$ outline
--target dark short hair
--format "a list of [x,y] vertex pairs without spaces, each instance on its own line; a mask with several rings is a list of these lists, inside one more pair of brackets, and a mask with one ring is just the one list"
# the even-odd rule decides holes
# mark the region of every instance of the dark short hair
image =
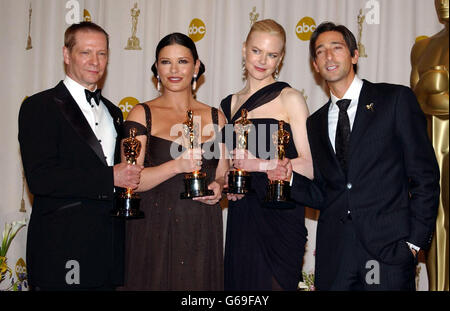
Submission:
[[[310,39],[310,43],[309,47],[311,59],[316,60],[316,51],[315,47],[317,39],[322,33],[326,32],[333,31],[341,33],[348,48],[352,57],[355,55],[355,50],[358,50],[357,42],[353,34],[348,28],[343,25],[337,25],[331,22],[323,22],[316,28],[312,35]],[[354,64],[353,67],[355,74],[357,71],[357,64]]]
[[[158,60],[159,54],[162,49],[167,46],[177,44],[181,45],[187,48],[191,51],[194,61],[194,63],[199,59],[197,51],[196,46],[192,39],[186,35],[181,33],[171,33],[160,40],[156,48],[155,57],[155,61],[151,68],[152,72],[156,78],[158,74],[157,71],[156,64]],[[198,79],[205,71],[205,65],[200,61],[200,67],[197,76]]]
[[86,31],[84,32],[90,31],[99,32],[104,34],[106,38],[107,44],[107,48],[109,51],[109,36],[108,34],[103,28],[96,24],[91,22],[84,21],[76,24],[73,24],[66,29],[64,37],[64,46],[70,51],[72,51],[72,49],[75,45],[76,43],[76,33],[80,31]]

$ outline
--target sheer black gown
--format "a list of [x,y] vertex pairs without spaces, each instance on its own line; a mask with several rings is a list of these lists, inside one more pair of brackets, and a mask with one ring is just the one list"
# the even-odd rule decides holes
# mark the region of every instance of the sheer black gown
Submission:
[[[139,194],[141,198],[140,208],[145,214],[145,218],[126,222],[126,251],[125,286],[120,290],[223,290],[223,232],[222,211],[219,204],[213,205],[207,205],[197,201],[180,199],[180,193],[184,192],[183,174],[179,174],[150,190]],[[146,112],[147,128],[135,122],[126,121],[124,125],[126,134],[133,127],[138,127],[138,135],[148,135],[144,166],[157,166],[171,160],[170,149],[174,142],[151,135],[151,112],[149,107],[143,103]],[[202,171],[207,173],[207,185],[214,179],[218,160],[203,158]],[[212,119],[215,125],[218,121],[218,112],[216,108],[212,108]],[[208,142],[203,144],[203,148],[209,147],[214,148],[214,144]]]
[[[266,207],[264,201],[268,185],[268,179],[265,173],[252,172],[252,186],[251,193],[246,194],[241,200],[229,202],[227,221],[225,256],[225,290],[296,290],[298,283],[303,279],[301,275],[304,251],[307,238],[307,232],[304,221],[304,206],[298,205],[290,209],[279,209]],[[272,133],[278,129],[278,120],[271,118],[249,119],[254,125],[255,134],[254,144],[249,137],[249,150],[257,157],[266,158],[268,153],[274,155],[276,149],[272,141]],[[281,82],[276,82],[263,88],[251,96],[233,116],[231,116],[231,94],[221,102],[221,107],[229,123],[234,123],[241,115],[241,110],[245,108],[250,111],[276,98],[288,84]],[[292,138],[286,149],[286,157],[295,159],[298,155]],[[290,125],[285,122],[285,129],[292,135]],[[228,150],[232,150],[234,146],[227,146]]]

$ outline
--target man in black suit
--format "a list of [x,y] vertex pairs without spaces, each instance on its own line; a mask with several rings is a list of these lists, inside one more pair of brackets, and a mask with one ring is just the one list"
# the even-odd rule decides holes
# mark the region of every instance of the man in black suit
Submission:
[[[310,52],[315,69],[327,83],[330,90],[330,101],[307,119],[308,137],[314,164],[314,182],[310,184],[304,176],[294,173],[291,196],[296,200],[320,209],[316,240],[315,286],[319,290],[415,290],[415,270],[418,250],[429,248],[434,230],[439,198],[439,172],[433,149],[427,135],[426,120],[412,91],[407,87],[383,83],[375,84],[359,78],[355,73],[359,55],[354,35],[344,26],[331,23],[323,23],[317,27],[310,40]],[[288,177],[291,168],[288,164]]]
[[81,290],[92,289],[111,290],[123,282],[124,221],[109,217],[113,206],[114,186],[136,188],[140,179],[141,166],[135,166],[124,163],[113,165],[120,161],[120,130],[123,119],[121,110],[101,95],[96,83],[102,78],[106,68],[108,57],[108,34],[98,25],[87,22],[71,25],[66,31],[63,53],[67,77],[54,88],[33,95],[22,104],[19,115],[19,139],[24,169],[29,188],[34,197],[27,242],[27,267],[30,287],[35,290]]

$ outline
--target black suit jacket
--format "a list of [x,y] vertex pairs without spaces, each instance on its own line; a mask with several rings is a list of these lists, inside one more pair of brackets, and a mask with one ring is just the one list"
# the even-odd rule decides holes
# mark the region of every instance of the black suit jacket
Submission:
[[[56,87],[31,96],[22,104],[19,114],[19,139],[25,175],[30,190],[34,197],[31,217],[28,230],[27,249],[27,267],[31,286],[53,288],[86,288],[123,283],[124,222],[108,216],[114,201],[113,168],[107,165],[101,146],[79,107],[61,80]],[[120,158],[120,130],[123,120],[121,110],[102,96],[102,101],[108,109],[113,119],[115,128],[118,133],[116,147],[116,163]],[[80,284],[67,285],[66,277],[76,266],[70,264],[71,259],[79,263]]]
[[374,84],[364,80],[350,139],[347,175],[341,168],[329,139],[328,130],[328,114],[330,101],[307,119],[308,136],[314,165],[314,184],[309,185],[303,176],[294,176],[293,197],[320,210],[316,240],[316,287],[320,290],[327,290],[334,279],[341,256],[343,227],[342,222],[350,210],[358,237],[367,251],[374,259],[387,264],[397,264],[409,259],[410,253],[406,241],[425,249],[429,248],[434,230],[439,198],[439,171],[434,152],[428,137],[426,120],[412,91],[407,87],[383,83]]

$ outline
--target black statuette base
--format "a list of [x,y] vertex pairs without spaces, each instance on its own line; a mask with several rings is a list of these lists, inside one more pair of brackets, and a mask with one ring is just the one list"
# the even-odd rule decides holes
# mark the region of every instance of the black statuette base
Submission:
[[245,172],[240,172],[236,170],[237,171],[232,171],[229,173],[228,180],[228,193],[239,194],[244,194],[248,193],[251,187],[251,175]]
[[144,212],[140,211],[139,207],[141,198],[128,198],[120,197],[116,199],[116,208],[111,212],[111,216],[120,218],[129,219],[137,219],[144,218],[145,216]]
[[285,181],[281,181],[277,180],[278,181],[272,181],[269,183],[268,190],[265,202],[266,207],[271,208],[283,208],[281,209],[289,208],[293,208],[297,205],[290,199],[290,187],[289,182]]
[[185,192],[180,194],[180,199],[191,199],[197,197],[209,196],[214,195],[213,191],[207,189],[205,175],[201,173],[197,175],[192,174],[186,175],[184,180]]

